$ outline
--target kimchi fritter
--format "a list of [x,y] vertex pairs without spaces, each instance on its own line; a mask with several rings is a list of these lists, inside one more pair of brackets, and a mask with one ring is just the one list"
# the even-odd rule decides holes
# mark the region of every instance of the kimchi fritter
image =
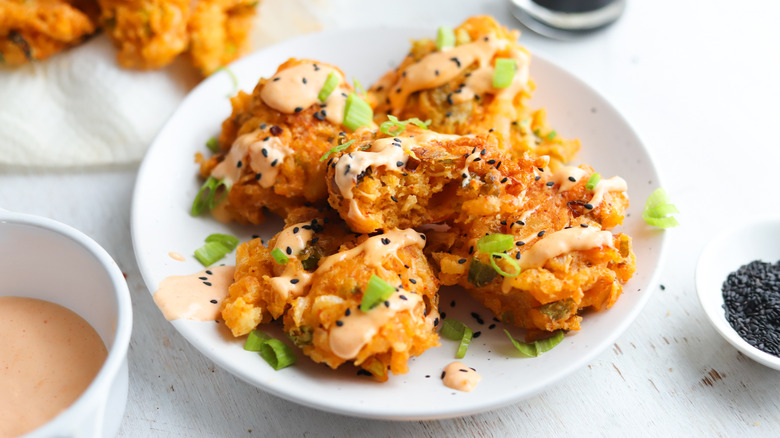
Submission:
[[[201,176],[205,178],[210,176],[226,182],[230,187],[227,197],[215,211],[230,220],[258,224],[264,220],[264,207],[285,218],[291,209],[307,203],[324,203],[327,196],[325,177],[326,165],[321,159],[343,136],[343,109],[348,95],[353,89],[346,81],[343,73],[337,67],[311,60],[291,59],[280,66],[273,77],[260,80],[251,95],[241,91],[231,99],[233,112],[223,123],[219,139],[220,151],[209,159],[198,156]],[[339,82],[335,90],[322,103],[317,96],[330,73],[336,76]]]
[[[508,154],[520,158],[526,151],[536,156],[549,155],[553,167],[571,160],[579,148],[579,141],[565,139],[547,125],[545,110],[531,110],[526,102],[535,86],[529,76],[530,54],[516,42],[520,32],[507,30],[489,16],[471,17],[454,30],[455,46],[437,49],[436,41],[425,39],[415,41],[408,55],[397,68],[387,73],[369,89],[369,93],[375,106],[375,121],[380,124],[390,114],[402,119],[418,118],[431,121],[430,129],[440,133],[466,135],[495,131],[505,138]],[[513,61],[515,70],[510,83],[497,85],[494,81],[495,66],[498,59]]]
[[95,18],[96,8],[94,2],[88,1],[36,0],[0,0],[0,61],[10,65],[18,65],[45,59],[69,47],[76,45],[96,31]]
[[490,133],[476,136],[443,135],[414,127],[410,127],[395,137],[365,130],[354,136],[355,143],[328,161],[329,201],[353,230],[360,232],[372,232],[378,229],[403,228],[452,220],[467,208],[481,208],[484,214],[494,211],[501,196],[517,196],[534,180],[533,168],[547,162],[542,159],[531,160],[526,156],[515,160],[501,153],[501,138]]
[[228,64],[246,53],[249,49],[248,38],[253,19],[256,13],[257,0],[198,0],[188,23],[188,30],[190,37],[189,53],[194,66],[200,70],[202,74],[209,75],[219,68]]

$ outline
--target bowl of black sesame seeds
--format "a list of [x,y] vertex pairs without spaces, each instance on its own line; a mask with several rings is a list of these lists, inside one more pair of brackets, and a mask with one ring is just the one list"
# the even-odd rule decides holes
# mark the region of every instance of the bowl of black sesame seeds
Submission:
[[696,270],[696,286],[701,305],[716,330],[731,344],[748,357],[766,366],[780,370],[780,219],[765,219],[749,223],[725,232],[718,236],[703,249]]

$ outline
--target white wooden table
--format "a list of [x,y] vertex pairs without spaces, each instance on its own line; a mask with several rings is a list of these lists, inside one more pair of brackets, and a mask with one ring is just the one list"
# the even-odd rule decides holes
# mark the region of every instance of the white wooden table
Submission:
[[[359,436],[565,436],[780,436],[780,374],[740,355],[713,330],[696,299],[693,274],[700,248],[723,227],[757,216],[780,215],[776,194],[780,145],[776,129],[780,119],[780,2],[759,1],[630,0],[624,17],[608,30],[575,42],[551,41],[524,31],[523,42],[582,78],[615,103],[640,133],[660,167],[665,187],[681,211],[682,226],[672,230],[660,287],[632,326],[607,350],[585,368],[536,397],[499,410],[465,418],[438,421],[388,422],[344,417],[299,406],[250,387],[214,365],[191,346],[162,318],[141,278],[132,249],[129,226],[130,203],[137,167],[59,170],[0,168],[0,207],[51,217],[80,229],[105,247],[127,275],[134,306],[135,324],[130,350],[130,394],[120,437]],[[503,0],[435,2],[401,0],[379,10],[379,5],[347,0],[293,2],[337,18],[321,27],[346,27],[354,23],[450,26],[475,13],[491,13],[506,25],[518,27]]]

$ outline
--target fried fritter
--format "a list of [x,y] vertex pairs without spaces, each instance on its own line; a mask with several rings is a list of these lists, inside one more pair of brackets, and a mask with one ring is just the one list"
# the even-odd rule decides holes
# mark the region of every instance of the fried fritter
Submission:
[[257,0],[198,0],[188,23],[188,31],[190,35],[190,45],[189,52],[194,66],[200,70],[203,75],[209,75],[219,68],[226,65],[246,53],[249,47],[248,42],[248,37],[256,10]]
[[[380,123],[392,114],[400,119],[418,118],[431,121],[430,128],[437,132],[449,134],[477,134],[495,130],[507,140],[505,152],[519,158],[527,151],[537,156],[548,155],[554,168],[571,160],[579,148],[579,141],[565,139],[546,124],[544,111],[529,109],[526,102],[535,86],[529,76],[530,54],[517,43],[519,32],[507,30],[489,16],[471,17],[455,29],[456,46],[438,51],[434,41],[426,39],[415,41],[409,54],[397,68],[387,73],[368,90],[375,109],[375,122]],[[514,60],[516,69],[512,82],[507,87],[499,88],[493,85],[494,66],[498,58]]]
[[101,7],[101,21],[103,29],[119,50],[117,58],[121,67],[139,69],[154,69],[162,67],[172,62],[174,58],[185,51],[189,44],[189,35],[187,31],[187,23],[191,14],[191,1],[187,0],[98,0]]
[[464,209],[481,208],[483,216],[495,211],[500,198],[504,196],[518,197],[533,180],[534,165],[543,165],[544,160],[531,160],[526,156],[516,161],[501,153],[501,138],[489,133],[476,136],[442,135],[410,126],[402,133],[393,137],[365,130],[354,135],[355,143],[339,155],[328,161],[329,202],[356,232],[372,232],[379,229],[415,227],[431,223],[438,223],[455,219]]
[[[210,176],[228,181],[231,187],[225,202],[216,211],[224,210],[229,220],[259,224],[264,220],[263,207],[283,217],[292,209],[307,203],[324,203],[327,193],[325,178],[326,164],[320,160],[326,152],[336,145],[342,130],[343,109],[347,94],[353,91],[338,68],[318,61],[291,59],[280,66],[272,78],[260,80],[251,95],[242,91],[231,99],[233,111],[230,117],[223,122],[219,143],[222,151],[208,159],[200,159],[200,173],[204,178]],[[339,78],[340,84],[323,103],[316,97],[331,71]]]
[[95,5],[89,1],[33,0],[0,0],[0,61],[10,65],[18,65],[33,61],[42,60],[67,48],[77,44],[96,30],[94,19]]

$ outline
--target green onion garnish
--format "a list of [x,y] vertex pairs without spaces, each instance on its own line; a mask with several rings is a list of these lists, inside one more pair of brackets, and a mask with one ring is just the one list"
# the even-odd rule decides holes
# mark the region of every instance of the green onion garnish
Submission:
[[366,94],[366,92],[362,84],[357,78],[353,78],[353,83],[354,89],[359,91],[363,94]]
[[497,275],[495,270],[490,265],[483,263],[477,259],[473,258],[469,268],[468,276],[467,278],[470,283],[477,287],[481,287],[486,285],[493,281]]
[[667,194],[662,188],[658,188],[647,199],[642,216],[647,224],[661,228],[671,228],[679,225],[679,222],[671,215],[679,213],[678,209],[674,205],[669,202],[669,198]]
[[510,250],[514,245],[514,239],[512,235],[494,233],[480,238],[477,243],[477,250],[483,253],[495,253]]
[[367,312],[380,303],[388,299],[396,289],[392,286],[377,276],[376,275],[372,275],[368,282],[360,307],[360,311]]
[[288,345],[277,339],[271,338],[260,345],[259,355],[276,371],[294,364],[297,359],[292,349]]
[[397,136],[401,134],[406,128],[407,124],[411,123],[422,129],[427,129],[431,122],[431,119],[424,122],[417,118],[413,118],[403,121],[399,121],[398,118],[392,115],[388,115],[388,121],[383,122],[380,126],[380,131],[386,135]]
[[351,93],[348,97],[345,105],[343,125],[349,129],[354,131],[363,126],[367,126],[371,124],[373,117],[373,112],[370,106],[355,93]]
[[454,32],[452,28],[444,26],[438,28],[436,42],[436,48],[440,51],[446,48],[454,47],[456,40]]
[[547,138],[548,140],[552,140],[557,136],[557,132],[554,130],[549,133],[548,132]]
[[493,77],[493,88],[507,88],[512,83],[516,70],[516,65],[515,60],[508,58],[496,58],[495,67]]
[[221,259],[233,249],[221,242],[207,242],[193,253],[195,257],[203,266],[209,266]]
[[442,324],[442,327],[440,332],[443,337],[451,340],[460,341],[455,357],[459,359],[463,358],[465,355],[471,340],[473,332],[468,326],[457,320],[449,318],[445,318]]
[[[505,253],[501,252],[496,252],[491,254],[491,265],[495,271],[499,273],[502,277],[515,277],[520,274],[521,270],[520,265],[511,257]],[[506,272],[501,269],[496,262],[496,258],[503,258],[507,263],[511,265],[514,270],[511,274]]]
[[323,103],[335,89],[338,85],[340,81],[339,76],[334,72],[330,72],[323,86],[318,95],[318,100]]
[[238,90],[238,86],[239,86],[237,77],[233,71],[229,68],[223,66],[214,71],[213,75],[221,71],[225,71],[229,76],[233,85],[233,89],[231,93],[226,96],[230,97],[233,95],[237,94]]
[[[207,208],[210,210],[214,208],[227,194],[229,187],[223,180],[218,180],[215,178],[210,176],[201,187],[193,202],[190,214],[193,216],[197,216],[203,212]],[[224,188],[224,193],[218,198],[215,196],[221,187]]]
[[287,255],[279,248],[275,248],[275,249],[271,251],[271,255],[274,259],[277,264],[283,265],[289,262],[289,259]]
[[516,349],[525,357],[537,357],[541,354],[550,350],[559,344],[564,338],[564,334],[563,330],[557,330],[551,337],[533,342],[534,343],[523,343],[516,340],[512,337],[508,330],[504,329],[505,332]]
[[206,143],[207,148],[213,153],[217,153],[219,149],[219,145],[218,141],[215,137],[211,137]]
[[261,331],[257,330],[253,330],[253,331],[249,333],[246,341],[244,347],[245,350],[249,351],[258,352],[262,344],[271,339],[271,336]]
[[320,158],[320,162],[321,162],[327,159],[331,154],[343,151],[344,150],[353,143],[356,141],[354,139],[339,145],[335,146],[328,151]]
[[231,235],[215,233],[210,235],[206,237],[205,242],[219,242],[225,245],[231,249],[231,250],[235,248],[241,241],[236,237]]
[[589,178],[585,186],[587,190],[594,190],[597,185],[600,181],[602,176],[598,173],[593,173]]

